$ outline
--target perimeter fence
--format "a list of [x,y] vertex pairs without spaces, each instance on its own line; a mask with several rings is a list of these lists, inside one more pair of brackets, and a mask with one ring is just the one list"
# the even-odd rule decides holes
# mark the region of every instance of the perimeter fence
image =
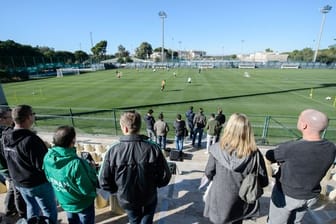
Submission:
[[[71,125],[75,127],[78,134],[107,135],[115,136],[122,135],[120,128],[119,121],[120,115],[124,110],[117,109],[88,111],[83,109],[62,109],[38,108],[34,107],[34,112],[36,112],[36,121],[34,127],[38,132],[53,132],[59,125]],[[253,127],[255,133],[255,137],[260,145],[275,145],[285,141],[299,139],[301,136],[299,132],[296,128],[297,121],[297,117],[289,116],[251,115],[247,114]],[[168,111],[164,111],[164,119],[168,124],[170,130],[168,134],[168,139],[174,139],[174,132],[173,125],[177,113],[184,115],[184,112]],[[330,118],[329,127],[322,133],[322,137],[327,139],[336,143],[336,118]],[[143,116],[145,115],[149,108],[134,108]],[[142,125],[141,133],[145,134],[146,133],[144,121]],[[159,112],[156,113],[157,110],[153,107],[155,120]],[[231,115],[224,112],[227,118]],[[206,138],[206,130],[202,137]],[[208,117],[210,115],[204,114]]]

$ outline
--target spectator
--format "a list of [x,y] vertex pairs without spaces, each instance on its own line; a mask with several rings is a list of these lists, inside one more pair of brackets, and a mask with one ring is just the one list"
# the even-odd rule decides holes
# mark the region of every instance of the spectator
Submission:
[[147,137],[139,134],[141,126],[141,115],[135,111],[129,111],[122,114],[120,120],[121,129],[124,135],[120,137],[120,142],[112,146],[106,154],[101,168],[99,178],[101,187],[106,190],[112,193],[117,193],[117,197],[120,205],[127,213],[130,224],[146,224],[153,223],[153,219],[157,202],[157,188],[165,186],[169,183],[171,176],[168,165],[158,145],[147,140]]
[[5,158],[7,162],[9,173],[15,186],[19,190],[27,205],[27,219],[42,215],[48,217],[53,223],[57,223],[57,210],[54,192],[51,185],[47,180],[42,168],[44,155],[47,153],[47,148],[45,144],[34,132],[30,130],[35,120],[35,112],[34,114],[30,105],[20,105],[12,110],[12,116],[15,124],[14,129],[9,129],[3,132],[3,145]]
[[280,169],[276,176],[276,181],[272,191],[269,214],[268,224],[283,223],[301,223],[304,216],[308,208],[312,206],[317,200],[321,189],[320,182],[334,161],[336,153],[336,146],[331,142],[321,139],[320,135],[328,127],[328,117],[323,113],[313,109],[306,109],[299,116],[297,124],[297,128],[302,134],[302,140],[289,142],[281,144],[273,150],[267,150],[266,157],[270,162],[280,164]]
[[[0,167],[1,173],[5,176],[8,183],[8,187],[4,202],[5,210],[5,216],[10,217],[8,216],[13,216],[17,214],[22,218],[26,218],[26,205],[23,198],[19,191],[15,188],[12,178],[10,178],[7,166],[7,163],[4,156],[4,151],[1,143],[0,146]],[[0,138],[2,142],[2,132],[8,129],[12,129],[14,124],[13,121],[10,108],[6,107],[1,107],[0,110]]]
[[226,118],[225,116],[222,112],[222,108],[218,108],[217,114],[215,118],[219,123],[220,125],[220,129],[218,130],[215,142],[218,142],[220,137],[220,135],[224,126],[225,120],[226,122]]
[[52,185],[56,195],[56,197],[60,205],[66,213],[69,224],[74,224],[78,223],[83,224],[95,224],[95,211],[94,202],[96,195],[96,189],[98,181],[95,169],[89,165],[89,163],[83,159],[79,158],[76,153],[76,148],[74,147],[76,140],[75,128],[68,126],[60,126],[56,131],[53,138],[53,142],[55,146],[50,149],[44,158],[43,168],[48,180]]
[[148,136],[150,140],[155,141],[156,139],[154,129],[155,120],[153,116],[153,110],[151,109],[149,109],[147,113],[148,114],[144,116],[144,120],[146,125],[147,136]]
[[220,141],[211,146],[210,148],[208,161],[205,170],[205,176],[213,182],[205,202],[204,216],[209,218],[212,223],[227,223],[242,224],[244,217],[244,208],[250,206],[240,198],[238,193],[243,179],[243,174],[249,174],[253,169],[252,165],[253,163],[252,156],[260,156],[259,174],[262,178],[261,185],[263,187],[267,186],[268,180],[265,164],[261,153],[258,149],[254,138],[254,134],[250,123],[245,114],[234,113],[230,118],[225,129]]
[[200,107],[199,112],[197,115],[196,114],[193,121],[194,129],[192,143],[193,146],[195,146],[196,135],[197,136],[198,134],[198,143],[197,145],[199,149],[201,146],[202,139],[203,133],[204,128],[206,124],[206,118],[204,114],[203,113],[203,109],[201,108]]
[[154,126],[154,130],[156,135],[156,141],[159,145],[161,149],[165,150],[166,148],[166,140],[167,134],[169,131],[169,127],[167,123],[167,122],[164,121],[164,118],[163,113],[160,113],[158,118],[159,120],[155,122]]
[[220,123],[215,119],[215,115],[216,114],[212,113],[207,123],[205,128],[207,131],[207,144],[205,153],[207,154],[209,153],[209,149],[211,145],[215,143],[216,138],[220,129]]
[[195,115],[195,113],[193,111],[193,106],[190,106],[189,110],[185,113],[186,118],[189,130],[190,138],[191,141],[193,137],[193,135],[194,126],[193,122]]
[[175,135],[175,140],[176,148],[178,151],[182,151],[183,150],[183,146],[186,129],[186,125],[184,120],[182,120],[182,118],[181,114],[177,114],[177,115],[176,119],[174,123]]

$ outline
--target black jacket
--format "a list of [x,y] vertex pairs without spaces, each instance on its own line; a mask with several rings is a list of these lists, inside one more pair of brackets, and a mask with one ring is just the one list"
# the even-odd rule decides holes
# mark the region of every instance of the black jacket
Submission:
[[144,120],[146,125],[146,129],[154,130],[155,119],[154,118],[152,115],[148,115],[148,114],[144,116]]
[[177,120],[174,122],[175,134],[175,135],[179,137],[181,136],[185,136],[185,133],[186,125],[184,120]]
[[[3,176],[8,178],[9,176],[7,164],[4,154],[4,152],[2,144],[0,142],[0,174],[3,175]],[[10,127],[0,126],[0,140],[2,143],[2,134],[5,130],[10,129]]]
[[138,135],[128,135],[126,136],[121,136],[120,142],[112,146],[106,154],[100,171],[99,178],[100,184],[103,189],[113,193],[117,192],[117,195],[120,206],[126,209],[138,208],[149,204],[157,199],[157,188],[165,186],[169,183],[171,176],[167,163],[158,145],[152,142],[148,141],[146,136]]
[[4,155],[7,162],[9,173],[15,185],[17,186],[29,188],[37,186],[48,182],[42,169],[44,155],[47,153],[47,148],[44,142],[33,132],[27,129],[8,129],[3,132],[2,141],[2,146],[4,151]]

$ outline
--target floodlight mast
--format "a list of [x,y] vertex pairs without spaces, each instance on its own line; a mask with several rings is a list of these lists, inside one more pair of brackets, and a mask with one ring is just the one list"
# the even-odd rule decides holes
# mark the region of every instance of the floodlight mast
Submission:
[[161,56],[161,60],[163,63],[164,59],[164,19],[167,18],[167,14],[163,11],[160,11],[159,14],[159,16],[162,20],[162,43]]
[[323,14],[322,21],[319,34],[319,37],[316,48],[315,53],[313,58],[313,62],[316,62],[318,52],[320,44],[322,34],[323,30],[326,17],[326,15],[332,8],[332,6],[328,5],[327,5],[322,8],[321,8],[320,12]]

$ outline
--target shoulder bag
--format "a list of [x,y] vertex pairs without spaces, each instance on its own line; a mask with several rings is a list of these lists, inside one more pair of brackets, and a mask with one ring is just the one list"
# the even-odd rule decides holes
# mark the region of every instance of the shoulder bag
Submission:
[[239,190],[239,195],[242,200],[249,204],[251,204],[255,203],[255,201],[259,199],[263,193],[263,189],[259,181],[258,175],[259,171],[260,161],[259,154],[260,153],[256,152],[252,159],[252,171],[248,174],[245,177],[242,182],[241,186]]

